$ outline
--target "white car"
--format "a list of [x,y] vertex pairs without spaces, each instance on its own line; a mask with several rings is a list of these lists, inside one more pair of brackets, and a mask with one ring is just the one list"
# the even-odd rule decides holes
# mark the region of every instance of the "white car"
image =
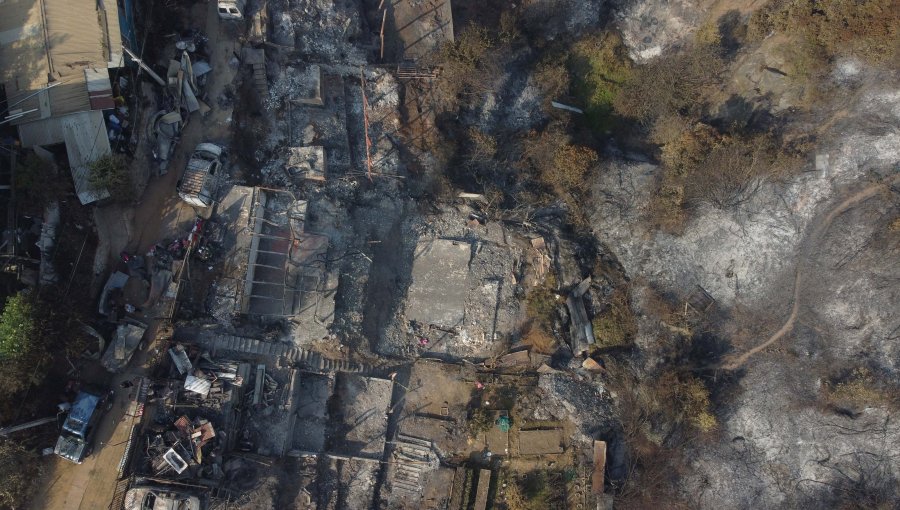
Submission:
[[195,149],[188,162],[184,173],[178,183],[177,190],[180,198],[194,207],[203,208],[210,207],[214,203],[218,180],[218,173],[221,168],[220,157],[222,153],[222,148],[212,143],[201,143]]
[[128,490],[125,499],[125,510],[200,510],[200,499],[196,496],[162,487],[136,487]]

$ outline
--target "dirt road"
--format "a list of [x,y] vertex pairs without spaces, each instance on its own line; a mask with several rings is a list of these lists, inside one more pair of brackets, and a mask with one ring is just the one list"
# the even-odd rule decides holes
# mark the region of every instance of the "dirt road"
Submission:
[[182,133],[181,140],[168,167],[168,173],[161,177],[152,178],[140,202],[135,208],[133,214],[132,236],[128,248],[139,253],[144,252],[161,239],[185,233],[190,229],[197,214],[201,213],[179,199],[175,191],[177,182],[193,149],[200,143],[209,142],[226,145],[230,137],[232,108],[223,109],[218,107],[217,100],[227,86],[231,84],[237,72],[230,64],[232,55],[240,53],[240,44],[233,38],[235,27],[219,20],[214,3],[197,5],[207,9],[206,27],[214,27],[206,30],[212,70],[208,79],[206,91],[209,105],[212,109],[203,119],[195,112]]
[[803,277],[805,273],[805,266],[808,261],[813,248],[818,247],[834,219],[851,208],[875,196],[880,192],[900,184],[900,173],[883,181],[872,184],[846,197],[828,212],[822,220],[816,223],[815,220],[808,236],[802,241],[799,252],[793,288],[791,312],[781,328],[763,342],[747,351],[725,361],[721,367],[727,370],[734,370],[741,367],[745,363],[754,355],[764,350],[792,331],[796,323],[800,311]]
[[[229,140],[231,109],[223,110],[217,107],[216,99],[233,80],[237,70],[229,66],[229,59],[239,46],[234,37],[235,28],[219,22],[214,1],[206,4],[197,4],[196,19],[205,21],[213,69],[207,83],[208,98],[212,111],[203,119],[197,113],[185,128],[166,175],[152,178],[139,203],[133,208],[115,205],[96,210],[95,218],[99,235],[105,239],[106,259],[116,260],[121,249],[142,253],[162,239],[187,234],[198,211],[180,201],[175,192],[176,183],[190,153],[198,143],[209,141],[225,144]],[[149,374],[157,354],[156,333],[159,323],[153,320],[144,338],[145,349],[136,353],[126,373],[115,376],[112,385],[117,390],[111,409],[99,424],[93,443],[94,453],[79,466],[54,456],[49,458],[30,507],[35,510],[102,510],[109,507],[117,483],[119,466],[125,451],[127,441],[136,421],[125,414],[131,401],[129,391],[118,387],[122,381]]]
[[[112,407],[98,424],[98,428],[92,442],[93,452],[80,466],[54,456],[49,457],[41,480],[37,485],[38,491],[32,499],[30,508],[37,510],[51,509],[56,510],[98,510],[108,508],[118,479],[118,472],[131,431],[138,421],[126,413],[132,400],[130,392],[136,391],[136,385],[129,389],[121,389],[120,383],[126,380],[134,381],[137,377],[148,374],[154,364],[156,342],[148,342],[148,349],[136,353],[127,371],[114,377],[111,385],[116,391]],[[156,326],[148,328],[145,339],[156,337]]]

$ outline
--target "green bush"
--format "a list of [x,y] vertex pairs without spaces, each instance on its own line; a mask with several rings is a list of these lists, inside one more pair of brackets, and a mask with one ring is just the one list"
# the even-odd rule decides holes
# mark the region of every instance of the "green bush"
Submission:
[[493,412],[482,407],[478,407],[472,411],[471,415],[468,420],[467,425],[470,437],[477,438],[481,433],[489,431],[494,424]]
[[32,301],[25,295],[20,293],[8,298],[0,316],[0,359],[7,361],[17,361],[28,355],[33,349],[39,330]]
[[632,65],[627,55],[627,50],[617,32],[609,32],[602,35],[593,35],[580,40],[573,45],[567,61],[573,78],[573,92],[585,106],[585,115],[592,129],[601,133],[609,131],[616,125],[614,105],[624,84],[630,80],[632,73]]
[[12,395],[25,388],[30,383],[42,379],[46,366],[47,353],[44,343],[44,328],[45,324],[36,299],[29,295],[20,293],[8,298],[0,315],[0,360],[5,368],[0,376],[0,397]]
[[78,313],[70,308],[71,304],[55,295],[38,296],[32,293],[19,293],[8,298],[0,315],[0,360],[4,369],[0,373],[0,413],[7,410],[10,403],[9,398],[32,384],[39,384],[46,375],[52,355],[59,353],[74,355],[81,353],[88,344],[87,335],[83,332]]
[[106,155],[89,164],[89,182],[92,188],[96,190],[107,189],[112,196],[113,200],[125,202],[132,201],[135,197],[135,191],[130,172],[123,157],[116,155]]

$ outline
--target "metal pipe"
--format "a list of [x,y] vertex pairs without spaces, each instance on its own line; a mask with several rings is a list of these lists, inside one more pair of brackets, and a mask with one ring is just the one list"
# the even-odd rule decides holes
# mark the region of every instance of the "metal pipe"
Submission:
[[8,106],[8,108],[11,108],[44,91],[67,82],[68,81],[57,81],[45,87],[40,89],[33,93],[28,95],[21,99],[17,102]]
[[38,109],[33,109],[26,111],[22,112],[12,115],[8,116],[4,121],[0,121],[0,125],[1,125],[14,120],[17,120],[31,113],[38,111]]
[[123,46],[123,50],[143,69],[158,83],[165,88],[167,86],[166,82],[156,73],[148,66],[136,55],[130,50],[127,47]]

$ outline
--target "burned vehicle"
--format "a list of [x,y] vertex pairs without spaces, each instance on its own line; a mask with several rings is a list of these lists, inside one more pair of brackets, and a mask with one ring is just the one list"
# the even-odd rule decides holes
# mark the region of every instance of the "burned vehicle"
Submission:
[[218,172],[221,167],[220,157],[222,153],[222,148],[212,143],[201,143],[196,148],[189,160],[183,175],[177,186],[178,195],[183,200],[194,207],[205,208],[213,205],[217,186]]
[[200,510],[201,506],[200,499],[196,496],[186,493],[159,486],[142,486],[130,488],[126,494],[124,508],[127,510]]
[[96,425],[106,410],[109,399],[111,393],[80,391],[71,406],[54,450],[54,454],[79,465],[91,452],[91,440],[96,429]]
[[180,112],[176,111],[169,112],[163,111],[158,111],[151,119],[149,129],[150,137],[152,141],[153,154],[158,163],[158,174],[163,175],[166,173],[170,159],[179,140],[180,134],[184,126],[183,118]]

